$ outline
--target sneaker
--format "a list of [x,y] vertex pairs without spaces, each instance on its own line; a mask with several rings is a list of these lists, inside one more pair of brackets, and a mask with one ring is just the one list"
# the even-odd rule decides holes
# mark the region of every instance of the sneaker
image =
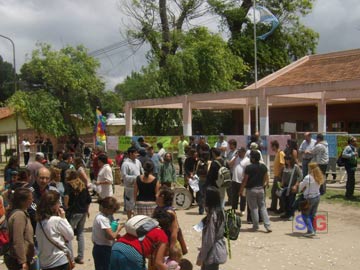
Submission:
[[286,214],[282,214],[284,215],[280,215],[280,218],[286,219],[290,218],[290,216]]
[[266,209],[268,210],[266,211],[276,212],[278,210],[270,207]]
[[79,258],[80,257],[76,257],[74,261],[75,261],[76,264],[84,264],[84,260]]
[[265,229],[267,233],[271,233],[272,231],[272,230],[271,226],[265,226]]
[[305,233],[304,236],[307,237],[311,237],[315,236],[315,233],[313,232],[307,232],[309,233]]
[[290,216],[288,219],[288,221],[293,221],[293,216]]

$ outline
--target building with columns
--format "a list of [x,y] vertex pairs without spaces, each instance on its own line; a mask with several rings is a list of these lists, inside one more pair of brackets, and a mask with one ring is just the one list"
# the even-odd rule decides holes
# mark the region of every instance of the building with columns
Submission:
[[300,59],[259,81],[256,88],[254,84],[242,89],[224,92],[197,94],[163,98],[131,101],[126,103],[125,107],[126,119],[126,136],[132,136],[132,116],[133,110],[138,108],[157,109],[181,109],[183,118],[183,129],[184,135],[192,135],[192,110],[232,110],[233,114],[234,128],[233,134],[239,134],[250,135],[255,129],[255,112],[256,104],[259,104],[259,122],[261,135],[280,134],[282,126],[285,122],[296,123],[297,131],[304,131],[308,130],[320,132],[335,131],[343,131],[351,133],[360,133],[360,118],[357,114],[360,103],[360,49],[308,56]]

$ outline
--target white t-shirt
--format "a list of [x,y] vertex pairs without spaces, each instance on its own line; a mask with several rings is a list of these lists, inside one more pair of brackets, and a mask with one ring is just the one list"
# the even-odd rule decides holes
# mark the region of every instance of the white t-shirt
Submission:
[[299,187],[299,191],[302,191],[306,186],[306,188],[303,194],[306,199],[309,198],[314,198],[320,195],[320,194],[319,190],[320,186],[315,180],[312,175],[307,175],[300,183]]
[[221,151],[221,156],[226,158],[227,154],[228,142],[224,140],[221,142],[217,141],[214,146],[214,148],[219,148],[219,149],[224,147],[226,149],[223,151]]
[[232,179],[233,181],[238,183],[242,183],[242,181],[244,177],[244,171],[245,167],[243,166],[242,162],[244,159],[239,158],[241,157],[236,157],[236,158],[233,165],[232,170]]
[[106,234],[105,229],[111,228],[110,221],[109,217],[105,216],[104,214],[100,212],[96,216],[93,223],[92,234],[92,240],[94,244],[99,245],[108,246],[112,246],[114,240],[110,240],[106,238]]
[[31,145],[29,141],[24,141],[26,140],[22,141],[23,148],[23,152],[30,152],[30,147]]
[[162,148],[158,151],[158,155],[162,158],[160,159],[164,159],[165,153],[166,155],[166,150],[163,148]]
[[113,190],[112,186],[113,182],[113,177],[112,170],[109,164],[104,164],[104,165],[100,170],[97,179],[97,181],[105,181],[110,183],[111,184],[103,185],[98,185],[97,188],[98,196],[99,194],[100,198],[104,198],[109,196],[113,196]]
[[66,219],[58,216],[51,216],[50,219],[42,221],[42,225],[45,232],[47,236],[62,247],[64,247],[63,250],[60,250],[51,243],[49,241],[44,234],[39,223],[37,223],[36,230],[36,238],[38,245],[39,253],[40,267],[43,269],[51,268],[63,265],[68,262],[64,249],[68,249],[64,241],[70,241],[74,238],[74,234],[73,230],[71,226]]

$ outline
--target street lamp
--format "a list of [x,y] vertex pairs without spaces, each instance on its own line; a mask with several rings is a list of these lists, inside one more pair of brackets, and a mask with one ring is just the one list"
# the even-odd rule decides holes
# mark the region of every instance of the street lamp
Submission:
[[[15,93],[17,91],[16,74],[16,70],[15,53],[15,45],[12,39],[6,36],[0,34],[0,38],[1,37],[10,41],[12,45],[13,51],[13,75],[14,89]],[[16,124],[16,147],[17,157],[19,161],[20,159],[19,146],[19,138],[18,121],[18,112],[15,112]]]

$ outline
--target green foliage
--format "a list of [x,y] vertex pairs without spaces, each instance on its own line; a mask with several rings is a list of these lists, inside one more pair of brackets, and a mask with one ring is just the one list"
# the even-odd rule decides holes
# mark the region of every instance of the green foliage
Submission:
[[0,55],[0,103],[3,102],[13,94],[15,90],[13,80],[14,82],[13,68],[12,64],[9,63],[4,61],[2,57]]
[[38,133],[42,132],[53,135],[57,137],[65,135],[69,132],[68,128],[63,121],[59,121],[62,117],[60,110],[60,103],[58,99],[57,99],[49,93],[43,90],[37,90],[39,91],[31,92],[17,91],[14,95],[9,98],[6,104],[14,109],[22,115],[26,123],[34,128]]
[[[235,79],[243,76],[246,67],[240,57],[233,55],[227,44],[220,36],[209,33],[206,28],[195,28],[184,34],[179,45],[179,51],[174,55],[169,55],[166,60],[166,65],[158,69],[157,61],[153,61],[148,67],[144,68],[138,73],[132,73],[123,83],[116,86],[116,90],[122,97],[125,101],[130,100],[182,95],[193,93],[215,92],[236,89],[242,85]],[[135,119],[141,123],[141,130],[134,130],[138,133],[153,135],[172,134],[180,134],[182,123],[181,121],[182,117],[180,110],[141,110],[139,109],[134,112]],[[201,125],[201,131],[206,130],[207,125]],[[201,119],[202,112],[197,113],[198,119]],[[216,124],[213,121],[211,126],[217,128]]]
[[[265,41],[257,40],[258,52],[258,74],[259,78],[263,77],[269,74],[306,55],[315,53],[315,51],[319,36],[317,33],[300,23],[300,16],[303,16],[311,12],[314,0],[285,0],[281,1],[275,0],[260,0],[256,4],[266,6],[280,21],[280,25]],[[245,17],[253,3],[253,0],[244,0],[240,5],[235,1],[208,0],[209,5],[212,7],[213,12],[221,16],[223,20],[223,24],[227,26],[232,34],[229,40],[229,45],[234,53],[242,58],[247,65],[251,67],[246,77],[246,83],[250,83],[254,81],[254,53],[253,24]],[[257,33],[260,34],[268,32],[270,27],[261,23],[257,25]]]
[[[82,46],[73,47],[69,46],[65,47],[58,51],[52,49],[50,45],[46,44],[37,44],[38,48],[33,51],[30,61],[24,64],[21,69],[21,78],[25,86],[23,90],[28,91],[30,96],[36,96],[45,104],[49,104],[52,112],[54,110],[59,113],[52,115],[55,121],[50,121],[45,117],[32,116],[33,111],[26,106],[20,110],[25,113],[24,117],[29,121],[34,128],[58,136],[65,133],[69,135],[77,135],[78,129],[82,126],[87,126],[93,124],[95,109],[100,103],[99,97],[108,94],[103,94],[104,83],[96,76],[96,71],[99,66],[98,62],[87,54],[87,50]],[[31,99],[29,101],[34,102],[32,108],[39,109],[35,105],[37,100]],[[16,105],[11,101],[12,106]],[[37,122],[41,120],[42,124]]]

